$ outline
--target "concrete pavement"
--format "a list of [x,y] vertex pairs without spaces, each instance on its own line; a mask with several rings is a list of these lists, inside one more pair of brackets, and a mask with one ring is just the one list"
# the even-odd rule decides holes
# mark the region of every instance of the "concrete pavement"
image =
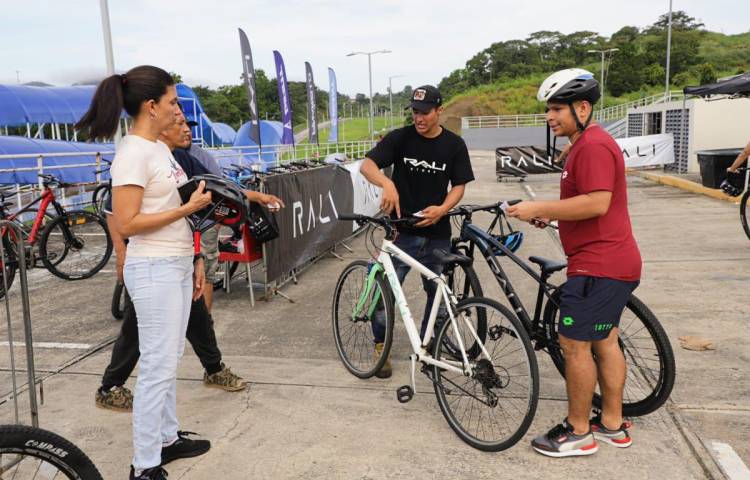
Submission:
[[[744,291],[750,280],[750,252],[734,205],[629,176],[629,200],[634,229],[644,258],[644,278],[636,294],[649,305],[666,329],[676,354],[678,377],[670,404],[650,416],[633,419],[634,446],[621,451],[602,444],[597,454],[587,458],[552,460],[532,452],[528,441],[561,420],[566,413],[564,383],[545,354],[539,354],[541,398],[535,420],[527,436],[512,449],[492,454],[476,451],[459,440],[445,422],[426,379],[418,378],[418,393],[408,405],[396,402],[395,388],[408,382],[407,342],[403,327],[397,324],[394,349],[395,371],[391,380],[360,380],[350,375],[337,358],[330,327],[330,300],[335,281],[345,263],[330,256],[300,275],[298,284],[283,288],[295,303],[277,297],[252,309],[245,288],[234,288],[230,295],[217,293],[214,310],[218,340],[228,366],[251,382],[249,390],[233,394],[203,387],[201,366],[189,348],[179,367],[178,412],[184,429],[199,432],[214,442],[211,452],[201,457],[169,464],[170,479],[294,479],[465,478],[470,479],[616,477],[622,479],[682,479],[723,478],[708,447],[713,440],[731,445],[745,463],[750,465],[750,450],[745,439],[750,429],[750,365]],[[92,399],[111,350],[107,345],[120,326],[108,313],[114,272],[103,273],[83,282],[65,282],[36,270],[32,280],[32,313],[35,341],[89,344],[91,349],[37,348],[38,375],[50,375],[44,382],[45,402],[40,411],[41,425],[74,441],[93,459],[106,479],[125,478],[132,453],[130,416],[97,409]],[[527,197],[522,183],[495,181],[493,152],[471,152],[477,180],[467,190],[467,204]],[[558,244],[545,232],[518,224],[527,234],[521,254],[562,258]],[[558,196],[557,176],[533,176],[526,183],[541,199]],[[715,351],[696,352],[680,349],[677,336],[699,335],[717,342]],[[527,305],[532,305],[533,284],[510,266],[511,279]],[[420,280],[412,274],[407,281],[407,296],[415,313],[423,309]],[[476,265],[486,295],[500,300],[500,292],[484,263]],[[0,349],[0,394],[10,391],[7,347]],[[350,244],[355,253],[344,253],[345,261],[367,256],[361,236]],[[12,403],[0,404],[0,422],[12,419]],[[14,304],[14,324],[19,324],[17,287],[10,291]],[[2,321],[0,340],[5,340],[7,329]]]

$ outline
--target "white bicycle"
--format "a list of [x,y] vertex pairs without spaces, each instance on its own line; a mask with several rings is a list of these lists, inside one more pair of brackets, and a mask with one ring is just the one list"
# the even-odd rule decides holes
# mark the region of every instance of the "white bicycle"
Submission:
[[[416,391],[415,373],[417,362],[422,363],[421,370],[431,381],[441,410],[450,426],[461,439],[473,447],[485,451],[501,451],[514,445],[527,431],[535,413],[538,400],[539,378],[536,360],[531,343],[522,325],[510,310],[493,300],[481,297],[465,298],[458,302],[448,285],[444,275],[437,275],[393,244],[397,224],[413,223],[419,219],[403,219],[377,218],[359,215],[340,215],[338,219],[371,226],[367,240],[379,252],[376,262],[354,261],[346,267],[337,281],[332,304],[333,333],[338,353],[346,368],[357,377],[368,378],[376,374],[388,359],[393,341],[394,303],[398,307],[411,347],[411,384],[397,388],[397,400],[402,403],[410,401]],[[424,338],[420,338],[391,258],[396,258],[436,284],[437,289]],[[435,254],[445,266],[468,265],[473,261],[468,257],[436,250]],[[384,335],[382,353],[376,354],[373,322],[377,322]],[[385,229],[385,238],[379,248],[374,241],[375,228]]]

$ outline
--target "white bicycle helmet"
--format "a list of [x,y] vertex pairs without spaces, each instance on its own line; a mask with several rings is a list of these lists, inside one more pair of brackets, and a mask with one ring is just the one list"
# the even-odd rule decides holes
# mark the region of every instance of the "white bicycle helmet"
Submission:
[[551,102],[568,104],[579,131],[584,131],[594,117],[592,113],[583,125],[579,119],[572,105],[574,101],[586,100],[593,106],[599,99],[601,95],[600,91],[599,84],[592,73],[586,70],[577,68],[563,70],[556,72],[545,79],[538,91],[537,95],[537,99],[542,102]]
[[545,79],[538,91],[537,99],[542,102],[548,102],[571,103],[578,100],[587,100],[593,105],[600,97],[600,93],[599,84],[592,73],[586,70],[577,68],[563,70],[556,72]]

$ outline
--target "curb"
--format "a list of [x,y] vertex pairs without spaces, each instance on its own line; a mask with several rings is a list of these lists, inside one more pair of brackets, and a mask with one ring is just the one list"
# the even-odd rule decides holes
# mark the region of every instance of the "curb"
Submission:
[[739,197],[732,197],[727,195],[722,191],[718,189],[712,189],[686,179],[664,174],[653,173],[644,171],[627,170],[627,174],[633,175],[659,183],[665,185],[670,186],[693,193],[701,194],[712,198],[729,202],[737,205],[740,201]]

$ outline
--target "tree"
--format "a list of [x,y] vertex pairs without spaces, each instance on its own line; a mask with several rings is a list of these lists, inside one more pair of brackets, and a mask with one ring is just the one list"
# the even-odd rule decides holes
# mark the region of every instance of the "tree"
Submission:
[[[685,11],[680,10],[672,12],[672,30],[677,31],[681,30],[686,31],[693,30],[697,30],[705,26],[703,23],[688,15]],[[665,13],[659,17],[659,20],[645,30],[645,33],[649,34],[660,33],[667,30],[669,23],[669,14]]]
[[177,73],[173,72],[169,72],[169,74],[172,78],[175,83],[182,83],[182,76]]
[[695,69],[697,71],[700,83],[703,84],[715,83],[717,80],[717,75],[715,67],[712,63],[705,62],[696,66]]
[[636,44],[632,43],[628,43],[622,45],[614,58],[609,68],[607,80],[607,90],[614,96],[619,96],[626,92],[637,91],[643,83],[643,76],[644,60]]
[[632,26],[625,26],[613,34],[611,38],[610,37],[610,42],[613,46],[618,47],[622,45],[636,42],[640,34],[638,27]]

